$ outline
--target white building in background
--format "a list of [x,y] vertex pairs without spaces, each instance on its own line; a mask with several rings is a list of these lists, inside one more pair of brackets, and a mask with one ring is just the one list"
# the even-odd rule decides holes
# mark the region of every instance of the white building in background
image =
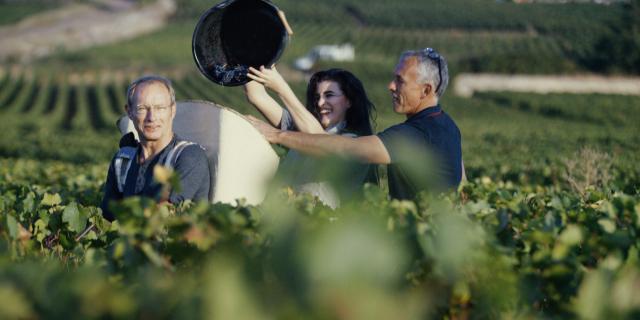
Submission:
[[355,58],[355,50],[353,45],[349,43],[339,45],[319,45],[312,48],[308,54],[295,60],[293,64],[294,68],[301,71],[310,71],[318,60],[329,61],[353,61]]

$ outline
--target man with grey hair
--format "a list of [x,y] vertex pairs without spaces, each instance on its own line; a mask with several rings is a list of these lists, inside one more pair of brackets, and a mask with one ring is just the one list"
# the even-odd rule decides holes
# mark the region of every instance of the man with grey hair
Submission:
[[[158,201],[166,201],[177,203],[187,200],[208,200],[210,191],[210,170],[205,152],[201,146],[184,140],[173,133],[173,121],[176,114],[176,105],[174,89],[168,79],[157,76],[145,76],[134,81],[128,86],[126,112],[133,124],[140,142],[133,140],[133,134],[123,137],[120,149],[111,162],[105,186],[105,192],[101,205],[104,217],[111,221],[116,218],[109,208],[109,202],[131,196],[142,196],[154,198]],[[167,194],[163,192],[162,185],[154,180],[154,169],[156,165],[161,165],[174,169],[180,178],[180,190],[172,190]]]
[[357,158],[365,162],[388,165],[388,173],[389,191],[392,198],[401,199],[413,199],[417,192],[426,189],[440,191],[457,187],[462,180],[463,172],[460,131],[454,121],[441,108],[438,101],[447,88],[449,77],[447,63],[444,57],[430,47],[422,50],[407,51],[402,54],[396,67],[394,78],[388,86],[392,96],[393,108],[396,113],[404,114],[408,118],[405,122],[393,126],[375,135],[352,138],[336,135],[316,135],[290,131],[280,131],[255,118],[249,117],[253,124],[268,140],[305,153],[319,156],[331,154]]

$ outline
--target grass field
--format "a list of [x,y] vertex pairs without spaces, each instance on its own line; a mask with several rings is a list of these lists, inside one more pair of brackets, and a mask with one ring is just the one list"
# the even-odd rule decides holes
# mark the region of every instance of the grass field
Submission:
[[[208,1],[182,0],[171,24],[158,32],[123,42],[70,53],[61,53],[25,66],[2,65],[0,77],[0,319],[138,318],[361,319],[417,318],[424,319],[533,318],[628,319],[640,317],[640,301],[635,293],[640,285],[640,151],[640,98],[632,96],[504,93],[482,93],[466,99],[447,91],[441,105],[459,125],[463,140],[463,157],[469,179],[457,192],[441,195],[424,194],[415,201],[388,201],[385,188],[366,187],[364,199],[331,211],[310,197],[279,190],[261,206],[190,204],[174,207],[135,197],[117,206],[118,223],[104,221],[98,208],[108,163],[116,150],[119,136],[114,122],[122,113],[127,82],[145,73],[159,73],[173,79],[178,99],[204,99],[234,108],[243,113],[257,114],[246,101],[240,88],[226,88],[212,84],[197,72],[190,51],[191,34],[199,14],[214,3]],[[274,2],[285,10],[295,32],[278,66],[299,96],[304,96],[305,81],[288,66],[316,44],[354,43],[357,60],[343,63],[321,62],[316,69],[338,66],[353,71],[363,82],[377,109],[377,132],[404,119],[393,113],[387,86],[398,56],[403,50],[432,46],[448,57],[451,74],[479,71],[552,74],[588,72],[579,58],[593,53],[593,46],[623,12],[623,6],[516,4],[485,0],[465,1],[307,1],[283,0]],[[6,24],[45,8],[37,5],[0,2],[0,23]],[[80,237],[89,224],[96,228]]]

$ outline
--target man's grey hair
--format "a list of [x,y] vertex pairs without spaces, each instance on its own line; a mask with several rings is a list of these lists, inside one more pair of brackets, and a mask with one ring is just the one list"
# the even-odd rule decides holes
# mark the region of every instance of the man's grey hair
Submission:
[[412,50],[406,51],[401,54],[400,61],[401,62],[410,57],[416,57],[418,62],[417,68],[418,74],[418,81],[421,83],[425,83],[429,82],[433,84],[437,97],[440,98],[445,92],[449,82],[449,76],[447,63],[446,59],[435,50],[430,48],[426,48],[421,50]]
[[127,105],[131,108],[135,107],[134,102],[134,97],[137,87],[143,84],[150,83],[160,83],[164,85],[167,89],[169,93],[171,100],[171,105],[175,104],[175,92],[173,88],[172,84],[170,80],[164,77],[155,75],[147,75],[139,78],[135,80],[128,86],[127,91]]

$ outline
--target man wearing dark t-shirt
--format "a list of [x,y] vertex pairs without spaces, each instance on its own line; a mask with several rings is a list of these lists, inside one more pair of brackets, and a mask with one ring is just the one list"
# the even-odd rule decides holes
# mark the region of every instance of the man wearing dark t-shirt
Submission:
[[[408,199],[414,198],[417,190],[428,188],[439,190],[443,190],[457,187],[461,179],[462,173],[460,133],[457,126],[449,116],[443,112],[440,106],[436,105],[425,109],[410,117],[403,123],[390,127],[377,135],[383,143],[388,152],[391,162],[387,169],[389,191],[393,198]],[[414,166],[414,162],[420,162]]]
[[394,76],[388,87],[391,93],[394,111],[407,116],[406,122],[391,127],[376,135],[353,138],[330,135],[317,135],[278,130],[255,118],[250,118],[255,127],[271,142],[281,144],[289,148],[317,156],[331,154],[335,154],[358,158],[368,163],[388,164],[388,179],[391,198],[400,199],[413,199],[418,191],[426,189],[443,190],[457,187],[464,175],[461,151],[461,139],[460,132],[454,121],[444,112],[439,104],[439,100],[445,91],[449,80],[447,63],[443,56],[431,48],[421,50],[407,51],[402,54],[395,69]]

